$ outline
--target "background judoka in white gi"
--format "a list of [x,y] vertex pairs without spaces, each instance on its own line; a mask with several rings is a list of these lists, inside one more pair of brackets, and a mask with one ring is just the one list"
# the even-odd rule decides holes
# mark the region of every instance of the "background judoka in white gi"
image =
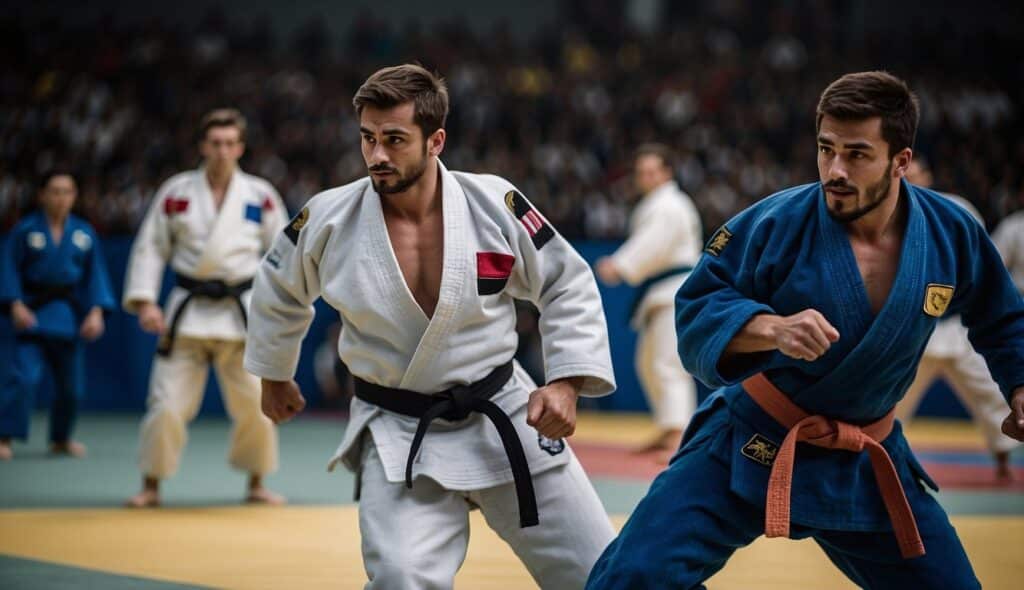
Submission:
[[[374,176],[317,195],[278,240],[260,268],[254,290],[244,367],[264,379],[264,410],[276,420],[288,419],[305,404],[292,379],[315,299],[322,297],[343,316],[338,353],[354,375],[378,385],[427,393],[476,382],[513,357],[517,342],[514,297],[529,300],[539,308],[548,386],[539,390],[518,365],[513,376],[491,400],[511,417],[525,451],[536,490],[540,525],[522,529],[509,462],[494,426],[479,413],[459,422],[434,421],[414,465],[412,490],[404,486],[404,468],[418,419],[384,411],[357,398],[352,401],[350,424],[330,466],[339,462],[359,473],[360,523],[368,588],[450,588],[467,551],[469,509],[479,506],[491,527],[509,543],[542,588],[581,588],[595,560],[614,534],[603,507],[569,446],[542,438],[538,431],[557,439],[571,433],[575,422],[575,395],[562,379],[571,378],[580,395],[603,396],[614,389],[605,318],[595,282],[585,262],[510,183],[499,177],[447,171],[437,158],[444,146],[447,94],[441,81],[415,65],[381,69],[357,92],[363,154]],[[553,400],[570,400],[560,416]],[[422,215],[403,217],[418,202]],[[491,262],[505,260],[504,272]],[[381,99],[382,86],[392,98]]]
[[[915,379],[896,408],[896,417],[905,422],[911,420],[924,395],[938,378],[943,378],[965,406],[980,429],[996,462],[996,476],[1002,480],[1012,477],[1009,462],[1010,454],[1020,443],[1004,434],[1001,429],[1006,413],[1006,401],[990,374],[983,357],[974,350],[968,338],[968,332],[958,316],[943,319],[938,323],[929,340],[919,364]],[[932,183],[932,175],[928,164],[922,157],[916,156],[908,168],[906,178],[911,183],[930,188]],[[973,215],[980,223],[984,223],[981,213],[963,197],[946,195]]]
[[[665,146],[654,144],[639,147],[634,162],[635,185],[642,195],[631,216],[628,240],[611,256],[600,259],[595,266],[598,278],[613,286],[623,280],[635,287],[672,269],[696,265],[701,253],[702,227],[698,211],[689,196],[681,190],[674,179],[671,151]],[[683,367],[678,354],[674,310],[674,297],[689,271],[663,277],[651,284],[633,312],[631,322],[639,334],[635,361],[638,374],[660,432],[657,438],[638,450],[658,452],[666,462],[679,445],[683,431],[696,407],[696,383]]]
[[[1006,217],[995,229],[992,238],[1004,261],[1019,292],[1024,293],[1024,208]],[[1024,194],[1022,196],[1020,205],[1024,205]]]
[[[267,248],[287,222],[287,214],[280,196],[268,181],[241,171],[236,164],[244,151],[245,120],[235,109],[220,109],[207,114],[200,127],[200,150],[205,161],[200,168],[173,176],[158,189],[133,245],[123,296],[123,308],[138,315],[143,330],[166,336],[169,321],[188,293],[176,285],[167,297],[164,314],[156,304],[166,263],[177,273],[199,280],[219,279],[231,286],[252,279]],[[183,312],[170,355],[154,357],[146,415],[141,424],[139,467],[144,476],[143,491],[129,500],[131,506],[157,505],[159,480],[175,474],[187,436],[187,425],[199,411],[211,363],[215,370],[228,413],[234,422],[229,457],[231,465],[250,474],[248,501],[279,503],[284,499],[263,487],[261,477],[277,468],[277,442],[275,426],[261,413],[259,380],[242,369],[246,327],[236,302],[230,299],[216,300],[195,296]],[[248,306],[248,292],[241,299]]]

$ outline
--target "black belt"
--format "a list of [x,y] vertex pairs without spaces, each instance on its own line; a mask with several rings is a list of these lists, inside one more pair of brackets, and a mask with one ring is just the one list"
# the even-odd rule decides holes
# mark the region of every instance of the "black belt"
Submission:
[[62,300],[72,305],[72,307],[77,307],[74,295],[75,285],[71,284],[62,285],[58,284],[50,284],[31,282],[25,282],[24,289],[26,296],[26,306],[34,310],[38,309],[54,301]]
[[636,313],[640,305],[646,294],[653,285],[667,278],[692,271],[693,267],[686,265],[670,268],[647,279],[640,284],[636,289],[633,301],[630,308],[629,317],[632,318]]
[[240,283],[229,285],[220,279],[203,281],[179,274],[176,277],[176,285],[188,291],[188,294],[172,315],[170,319],[168,331],[161,340],[157,348],[157,354],[161,356],[168,356],[172,351],[179,323],[186,308],[194,297],[202,297],[217,300],[230,298],[234,300],[238,307],[243,321],[243,325],[247,325],[247,314],[241,296],[252,287],[253,280],[249,279]]
[[454,421],[464,420],[473,412],[479,412],[488,417],[498,431],[511,467],[520,511],[520,526],[524,528],[537,525],[539,521],[536,498],[529,468],[521,442],[511,420],[500,407],[489,399],[495,395],[513,375],[513,362],[509,362],[495,369],[480,381],[466,386],[457,386],[439,393],[428,395],[408,390],[386,387],[370,383],[358,377],[354,377],[355,397],[386,410],[419,419],[416,432],[408,455],[405,476],[406,488],[412,488],[412,466],[430,423],[439,418]]

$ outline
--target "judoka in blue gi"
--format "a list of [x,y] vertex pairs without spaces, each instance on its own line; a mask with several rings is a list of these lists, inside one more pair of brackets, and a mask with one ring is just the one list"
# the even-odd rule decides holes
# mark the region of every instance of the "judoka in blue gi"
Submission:
[[712,236],[697,267],[676,296],[679,353],[687,370],[716,389],[687,428],[682,447],[593,569],[588,589],[697,588],[724,565],[733,552],[763,535],[814,539],[843,574],[863,588],[980,588],[959,538],[942,508],[927,490],[937,488],[912,454],[891,410],[909,385],[930,334],[942,316],[959,314],[1011,407],[1002,429],[1011,437],[1024,440],[1024,305],[983,227],[964,210],[935,192],[905,183],[918,116],[917,102],[903,81],[881,71],[845,75],[824,90],[817,113],[819,183],[792,188],[766,198],[729,221]]
[[104,262],[94,230],[88,222],[70,213],[77,195],[76,181],[68,173],[54,173],[47,178],[40,192],[40,209],[30,214],[14,227],[8,238],[0,260],[0,303],[9,310],[15,330],[14,356],[0,392],[0,459],[12,458],[11,439],[27,439],[35,394],[47,367],[53,373],[55,394],[50,416],[50,450],[55,453],[82,457],[86,448],[71,438],[78,402],[83,395],[84,381],[82,342],[98,339],[104,331],[104,311],[113,309],[115,304]]

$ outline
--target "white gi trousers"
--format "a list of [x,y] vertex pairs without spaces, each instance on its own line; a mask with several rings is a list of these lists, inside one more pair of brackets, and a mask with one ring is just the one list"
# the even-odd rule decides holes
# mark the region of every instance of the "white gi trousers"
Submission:
[[367,590],[436,590],[452,588],[455,575],[465,559],[469,537],[469,510],[480,508],[488,524],[513,550],[542,589],[563,590],[582,589],[593,565],[616,534],[595,491],[575,456],[567,464],[532,475],[541,524],[520,529],[518,502],[513,483],[472,491],[447,490],[428,477],[416,477],[410,490],[403,484],[388,481],[371,435],[367,432],[362,438],[361,471],[359,477],[359,517],[364,565],[368,577]]
[[214,367],[226,409],[233,422],[229,455],[229,463],[237,469],[253,474],[262,475],[276,470],[278,461],[277,435],[273,423],[262,413],[260,380],[243,369],[244,341],[204,339],[177,336],[171,354],[165,357],[156,354],[151,372],[147,411],[141,425],[139,467],[144,475],[162,479],[173,475],[177,470],[181,453],[187,441],[187,424],[193,420],[199,411],[211,363]]
[[912,418],[922,398],[932,384],[940,377],[944,377],[951,388],[967,409],[982,432],[988,447],[993,452],[1007,452],[1017,447],[1018,443],[1001,432],[1001,424],[1009,412],[1009,406],[990,374],[983,357],[972,349],[951,357],[924,354],[919,364],[916,377],[903,398],[896,406],[896,417],[905,422]]
[[692,376],[685,371],[677,351],[678,346],[673,305],[655,307],[649,311],[645,322],[639,332],[636,353],[636,366],[639,379],[653,412],[654,420],[658,427],[665,430],[674,429],[682,430],[686,427],[696,408],[696,386]]

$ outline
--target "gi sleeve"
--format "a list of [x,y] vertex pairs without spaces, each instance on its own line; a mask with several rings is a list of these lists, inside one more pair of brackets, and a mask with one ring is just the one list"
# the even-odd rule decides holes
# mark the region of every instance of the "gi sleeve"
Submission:
[[317,212],[312,202],[291,220],[277,236],[270,250],[264,258],[255,276],[249,312],[244,362],[244,368],[253,375],[270,380],[285,381],[292,379],[298,364],[302,342],[314,316],[313,302],[320,296],[321,288],[319,262],[330,231],[315,218]]
[[969,230],[968,239],[962,244],[959,258],[958,283],[947,315],[959,313],[963,323],[968,329],[968,337],[976,351],[984,357],[992,376],[1008,400],[1014,389],[1024,384],[1024,303],[1002,261],[998,251],[980,224],[973,223]]
[[0,303],[5,311],[9,309],[11,303],[20,300],[24,302],[25,298],[20,270],[25,256],[25,233],[20,225],[5,239],[0,257]]
[[775,314],[774,308],[756,299],[755,275],[764,246],[766,232],[755,210],[748,210],[720,227],[711,237],[698,264],[676,294],[676,323],[679,355],[686,370],[712,388],[738,382],[764,369],[773,355],[772,351],[735,355],[728,364],[722,362],[722,356],[728,345],[749,320],[759,314]]
[[132,247],[128,263],[122,300],[122,306],[128,313],[137,313],[140,303],[154,303],[158,300],[165,267],[171,255],[172,239],[166,204],[170,192],[171,182],[166,182],[157,192],[141,225]]
[[540,310],[539,329],[541,336],[547,382],[569,377],[585,377],[580,395],[594,397],[610,394],[616,387],[611,361],[606,321],[596,282],[588,265],[566,240],[556,232],[524,196],[513,187],[506,193],[505,200],[511,219],[509,242],[516,258],[506,291],[513,297],[531,301]]
[[675,207],[652,207],[637,211],[638,215],[632,224],[636,230],[632,232],[627,241],[613,254],[612,259],[621,276],[629,284],[635,286],[664,269],[665,263],[680,240],[687,236],[679,236],[680,232],[686,232],[692,225]]
[[106,312],[110,312],[117,308],[100,243],[93,229],[89,226],[86,230],[91,239],[91,246],[88,253],[83,276],[78,286],[78,300],[81,304],[82,312],[87,312],[97,306]]

